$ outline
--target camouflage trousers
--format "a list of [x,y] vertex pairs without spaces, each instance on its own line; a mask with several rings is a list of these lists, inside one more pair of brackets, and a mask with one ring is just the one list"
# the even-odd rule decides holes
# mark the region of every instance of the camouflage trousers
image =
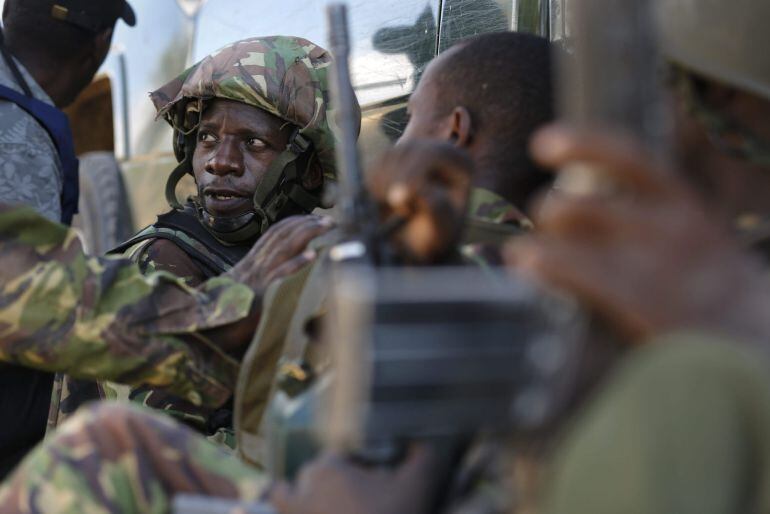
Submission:
[[242,462],[193,431],[173,421],[166,416],[135,407],[105,402],[82,410],[63,425],[58,431],[27,456],[0,490],[0,511],[4,514],[16,513],[77,514],[114,514],[121,513],[152,514],[169,512],[174,495],[178,493],[189,493],[249,501],[257,500],[267,487],[267,479],[264,473]]

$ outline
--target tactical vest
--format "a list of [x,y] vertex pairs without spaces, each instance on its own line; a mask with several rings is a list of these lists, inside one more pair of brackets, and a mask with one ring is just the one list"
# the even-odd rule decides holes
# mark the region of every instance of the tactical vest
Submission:
[[109,252],[111,254],[122,254],[141,243],[147,241],[162,239],[169,240],[185,252],[199,267],[206,279],[212,278],[229,270],[249,252],[251,244],[237,245],[228,245],[218,240],[205,229],[197,219],[196,206],[188,200],[182,211],[174,210],[158,216],[157,222],[141,231],[135,236]]
[[[176,209],[158,216],[156,223],[144,229],[135,236],[109,252],[111,254],[123,254],[135,247],[130,256],[133,260],[146,246],[141,243],[164,239],[172,242],[193,260],[207,280],[220,275],[229,270],[247,254],[251,248],[252,244],[228,245],[218,240],[203,227],[196,216],[196,205],[189,200],[182,211]],[[205,430],[208,435],[214,435],[219,429],[232,427],[232,404],[230,403],[208,415]]]

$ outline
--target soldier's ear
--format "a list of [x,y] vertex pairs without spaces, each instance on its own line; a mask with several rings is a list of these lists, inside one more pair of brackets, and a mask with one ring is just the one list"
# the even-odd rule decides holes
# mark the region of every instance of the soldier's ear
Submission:
[[472,119],[470,113],[465,107],[458,106],[453,109],[449,119],[449,135],[448,139],[456,146],[460,148],[467,148],[472,143],[473,127]]
[[311,161],[306,172],[305,172],[301,178],[302,187],[306,190],[313,191],[319,188],[323,183],[323,172],[317,154],[313,153],[311,157]]

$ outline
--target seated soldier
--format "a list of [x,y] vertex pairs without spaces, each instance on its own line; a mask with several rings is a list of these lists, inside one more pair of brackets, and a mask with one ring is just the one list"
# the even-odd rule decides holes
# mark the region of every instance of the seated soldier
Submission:
[[[140,265],[143,272],[168,271],[182,278],[193,287],[232,268],[270,225],[293,214],[308,213],[320,206],[325,180],[335,178],[334,137],[327,122],[327,66],[332,58],[325,50],[303,39],[290,37],[263,37],[239,41],[206,58],[150,96],[158,111],[174,128],[174,149],[180,163],[167,180],[166,195],[173,210],[159,216],[157,221],[110,253],[124,253]],[[109,398],[128,398],[168,412],[221,441],[228,440],[231,412],[227,407],[213,412],[196,409],[187,402],[146,386],[134,390],[102,383],[100,394]],[[87,400],[99,398],[80,382],[65,380],[66,400],[61,404],[57,422],[61,422]],[[176,186],[187,173],[193,176],[199,193],[180,205],[175,196]]]

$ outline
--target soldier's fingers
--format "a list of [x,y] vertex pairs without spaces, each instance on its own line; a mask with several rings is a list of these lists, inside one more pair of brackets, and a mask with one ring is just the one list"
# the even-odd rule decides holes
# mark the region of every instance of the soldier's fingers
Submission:
[[311,215],[300,215],[289,217],[278,222],[270,227],[258,240],[252,250],[255,254],[271,247],[277,241],[281,240],[302,224],[307,223],[309,219],[318,217]]
[[372,194],[380,201],[402,210],[411,199],[418,195],[426,182],[456,187],[465,183],[469,183],[473,168],[473,163],[465,153],[449,144],[430,141],[413,141],[396,147],[385,156],[383,164],[377,167],[371,178]]
[[[597,198],[555,194],[545,198],[535,210],[534,221],[539,233],[546,233],[552,236],[566,237],[570,239],[579,238],[585,241],[595,241],[616,230],[621,226],[628,228],[627,217],[630,209],[624,209],[622,205],[614,204],[611,199],[598,200]],[[634,216],[633,221],[638,217]]]
[[292,258],[276,267],[276,268],[270,271],[265,278],[265,285],[269,284],[275,280],[294,274],[312,262],[317,258],[317,253],[313,250],[308,249],[298,256]]
[[530,150],[534,159],[543,166],[557,170],[564,170],[569,173],[569,165],[578,163],[591,165],[593,169],[621,187],[629,188],[638,193],[653,194],[663,194],[673,190],[679,190],[681,186],[673,173],[654,163],[649,152],[645,152],[636,142],[625,136],[595,131],[578,131],[567,126],[556,124],[542,129],[535,134],[530,143]]
[[439,162],[433,161],[423,174],[403,176],[391,185],[385,200],[390,210],[404,217],[408,217],[416,212],[420,206],[431,208],[435,204],[442,207],[447,203],[455,209],[464,210],[470,188],[470,177],[462,166],[458,166],[450,162]]
[[334,224],[327,218],[314,217],[314,219],[309,219],[293,228],[293,230],[284,234],[280,240],[276,240],[267,255],[266,261],[272,265],[277,265],[303,252],[311,241],[334,228]]
[[648,323],[633,309],[628,307],[626,296],[628,286],[610,262],[598,259],[595,251],[588,245],[583,246],[537,237],[522,237],[511,241],[504,250],[505,263],[517,272],[529,277],[537,282],[566,292],[574,296],[634,341],[645,338],[651,331]]

